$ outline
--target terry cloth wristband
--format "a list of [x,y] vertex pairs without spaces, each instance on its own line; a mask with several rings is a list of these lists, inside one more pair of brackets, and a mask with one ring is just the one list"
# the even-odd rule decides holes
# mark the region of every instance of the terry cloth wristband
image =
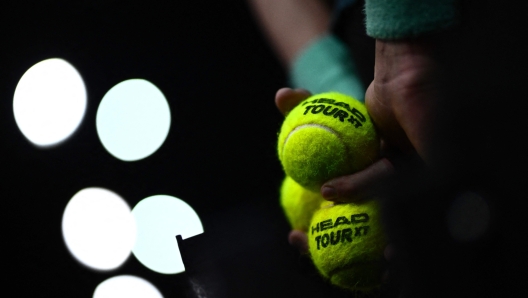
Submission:
[[293,62],[290,72],[290,80],[294,88],[304,88],[315,94],[325,92],[334,91],[349,95],[363,102],[365,94],[365,89],[358,76],[358,72],[351,55],[346,45],[333,35],[324,35],[310,43],[296,58]]
[[457,23],[457,9],[455,0],[365,0],[366,26],[367,35],[379,39],[396,39],[416,37],[423,34],[444,29],[452,26]]

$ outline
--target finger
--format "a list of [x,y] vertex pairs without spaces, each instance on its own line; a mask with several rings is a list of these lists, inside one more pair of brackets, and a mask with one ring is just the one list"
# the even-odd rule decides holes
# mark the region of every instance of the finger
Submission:
[[281,88],[277,92],[275,98],[275,102],[280,112],[284,115],[286,115],[296,106],[303,100],[311,96],[310,92],[304,89]]
[[302,254],[307,254],[308,252],[308,239],[306,233],[302,231],[298,230],[292,230],[289,235],[288,238],[289,243],[293,246],[297,248]]
[[365,169],[351,175],[338,177],[327,182],[321,187],[321,194],[326,200],[344,202],[357,202],[374,195],[381,185],[395,175],[394,165],[387,158],[382,158]]

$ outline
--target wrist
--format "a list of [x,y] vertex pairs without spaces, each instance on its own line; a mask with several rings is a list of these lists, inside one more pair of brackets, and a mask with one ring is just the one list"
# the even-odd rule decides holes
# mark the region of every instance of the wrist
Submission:
[[433,47],[430,41],[423,39],[381,40],[383,39],[376,39],[375,70],[375,81],[380,82],[386,82],[395,79],[406,80],[404,82],[415,81],[425,74],[430,74],[435,68],[435,60],[433,54]]

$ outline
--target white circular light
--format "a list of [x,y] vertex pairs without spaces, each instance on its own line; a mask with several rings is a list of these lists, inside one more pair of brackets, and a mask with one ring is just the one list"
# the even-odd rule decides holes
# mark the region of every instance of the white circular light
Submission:
[[128,275],[123,275],[110,278],[104,281],[96,287],[93,296],[95,298],[115,298],[119,297],[136,298],[162,298],[163,296],[156,287],[149,282],[139,277]]
[[15,120],[22,133],[30,142],[43,147],[55,145],[69,137],[78,128],[85,114],[87,97],[85,85],[78,71],[69,63],[62,59],[54,58],[42,61],[34,65],[25,72],[18,83],[14,92],[13,109]]
[[479,195],[473,192],[466,192],[457,196],[448,210],[447,215],[447,223],[450,234],[456,240],[462,242],[474,241],[486,233],[490,223],[490,208],[486,201]]
[[177,243],[176,236],[180,235],[185,239],[203,233],[203,226],[197,214],[187,203],[180,199],[171,196],[163,195],[157,195],[146,198],[141,201],[133,208],[132,213],[135,218],[137,226],[137,239],[133,251],[136,258],[146,267],[156,272],[166,274],[174,274],[184,272],[185,270]]
[[147,157],[154,153],[163,143],[168,135],[171,119],[168,102],[160,90],[154,84],[142,79],[130,79],[117,84],[106,93],[99,106],[96,118],[96,126],[99,137],[106,150],[115,157],[124,161],[136,161]]
[[62,227],[63,236],[67,247],[74,257],[83,264],[91,268],[99,270],[110,270],[115,269],[124,263],[130,254],[136,238],[136,226],[130,209],[126,202],[116,194],[108,190],[100,188],[86,188],[75,194],[68,203],[63,214]]

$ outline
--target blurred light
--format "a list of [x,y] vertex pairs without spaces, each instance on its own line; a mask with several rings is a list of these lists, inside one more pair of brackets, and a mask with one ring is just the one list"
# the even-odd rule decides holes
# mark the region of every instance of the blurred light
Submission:
[[110,278],[104,281],[96,287],[93,297],[96,298],[117,298],[121,297],[134,298],[162,298],[163,296],[156,287],[149,282],[139,277],[128,275],[123,275]]
[[133,208],[132,213],[135,218],[137,226],[137,239],[133,251],[136,258],[146,267],[156,272],[166,274],[174,274],[184,272],[185,270],[177,243],[176,236],[179,235],[184,239],[203,233],[203,226],[197,214],[187,203],[180,199],[171,196],[163,195],[157,195],[146,198],[141,201]]
[[74,257],[83,264],[91,268],[101,270],[112,270],[123,264],[130,254],[136,238],[136,226],[130,209],[126,202],[116,194],[108,190],[100,188],[87,188],[80,191],[73,196],[65,208],[62,223],[62,231],[66,245]]
[[490,209],[488,203],[479,195],[473,192],[466,192],[457,196],[452,203],[447,213],[447,223],[450,234],[456,240],[460,242],[466,242],[476,240],[485,234],[488,229],[490,222]]
[[81,76],[73,66],[64,60],[54,58],[39,62],[27,70],[21,78],[15,89],[13,103],[13,110],[16,123],[24,136],[35,145],[44,147],[55,145],[69,137],[78,128],[85,114],[87,97],[84,83]]
[[154,84],[142,79],[132,79],[121,82],[109,90],[102,99],[97,112],[96,121],[97,132],[103,145],[110,154],[123,161],[136,161],[147,157],[154,153],[164,142],[168,134],[171,120],[170,109],[166,99],[160,90]]

